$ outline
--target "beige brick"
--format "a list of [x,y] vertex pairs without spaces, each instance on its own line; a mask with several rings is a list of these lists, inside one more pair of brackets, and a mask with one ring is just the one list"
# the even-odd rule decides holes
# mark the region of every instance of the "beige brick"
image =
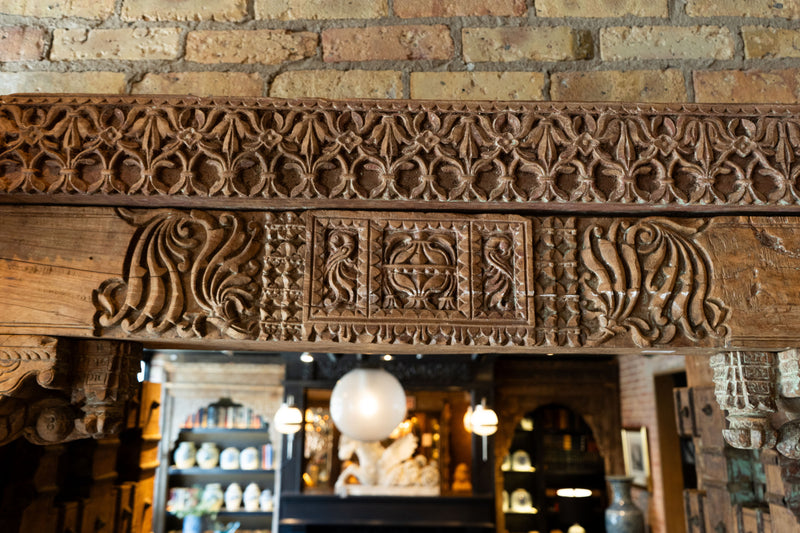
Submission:
[[453,55],[454,47],[448,27],[443,25],[404,25],[402,26],[376,26],[364,28],[340,28],[324,30],[322,34],[323,59],[328,62],[347,61],[451,59]]
[[746,26],[741,28],[744,42],[745,56],[749,58],[764,59],[762,58],[800,57],[800,30],[794,29],[786,29]]
[[293,32],[286,30],[231,30],[229,31],[193,31],[188,34],[185,57],[187,61],[212,64],[219,63],[250,63],[277,64],[286,61],[297,60],[316,54],[317,34],[309,32]]
[[410,84],[411,98],[418,99],[463,100],[543,100],[545,79],[543,74],[538,72],[417,72],[411,73]]
[[662,59],[732,59],[734,50],[733,37],[728,29],[715,26],[701,26],[683,27],[661,26],[626,27],[603,28],[600,33],[600,42],[601,56],[603,60]]
[[398,71],[377,71],[355,70],[344,71],[334,70],[323,70],[319,71],[292,71],[279,74],[272,83],[269,95],[273,97],[290,98],[307,97],[341,99],[364,98],[401,98],[403,94],[402,73]]
[[211,20],[218,21],[239,21],[247,16],[246,0],[123,0],[122,11],[121,15],[123,19],[130,20],[166,21],[170,20],[193,21]]
[[77,17],[92,19],[104,19],[112,15],[114,10],[115,0],[1,0],[0,5],[0,14],[9,14],[36,17],[58,18]]
[[800,0],[708,0],[688,0],[686,11],[688,15],[701,17],[712,16],[750,17],[769,18],[780,18],[795,19],[800,18]]
[[135,83],[132,89],[132,94],[189,94],[197,96],[262,96],[263,82],[259,75],[235,72],[181,72],[179,73],[153,74],[146,74],[141,81]]
[[670,70],[606,71],[575,72],[553,73],[551,79],[551,100],[600,101],[680,102],[687,99],[683,75],[679,70]]
[[0,61],[6,62],[13,61],[38,60],[42,59],[44,48],[45,32],[42,28],[24,27],[0,27]]
[[559,61],[589,58],[592,53],[592,41],[589,31],[574,30],[568,26],[548,27],[466,28],[462,30],[463,53],[465,62],[503,62],[521,60]]
[[388,16],[388,0],[255,0],[255,19],[289,20],[358,19],[373,19]]
[[126,86],[125,74],[112,72],[69,72],[65,73],[51,72],[2,72],[0,76],[0,94],[23,93],[98,93],[121,94],[125,92]]
[[704,103],[796,103],[800,102],[800,69],[787,69],[768,71],[759,70],[741,71],[734,70],[714,71],[695,71],[693,77],[696,101]]
[[535,4],[537,17],[582,17],[597,18],[620,17],[631,15],[639,17],[668,17],[668,0],[536,0]]
[[176,59],[179,54],[179,43],[181,31],[179,28],[125,28],[121,29],[54,29],[53,42],[50,60],[79,60],[98,59],[145,60]]
[[405,18],[436,17],[474,16],[522,16],[526,14],[527,8],[525,0],[395,0],[393,5],[395,14],[400,17]]

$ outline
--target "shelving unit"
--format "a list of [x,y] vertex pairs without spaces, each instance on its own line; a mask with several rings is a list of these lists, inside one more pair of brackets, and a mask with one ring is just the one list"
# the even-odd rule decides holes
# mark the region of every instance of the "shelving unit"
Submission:
[[[526,452],[530,459],[530,467],[527,471],[524,465],[511,459],[504,467],[504,489],[509,498],[509,507],[505,515],[506,530],[511,533],[560,529],[565,532],[573,523],[579,523],[588,531],[602,531],[606,504],[604,465],[589,427],[581,418],[565,407],[553,405],[548,405],[533,411],[516,429],[509,453],[512,459],[515,453]],[[562,488],[579,488],[591,491],[589,496],[576,498],[559,496],[556,491]],[[525,490],[530,496],[530,507],[522,505],[524,498],[515,498],[515,491]]]
[[[243,491],[249,483],[256,482],[261,490],[270,489],[276,494],[274,464],[265,469],[262,464],[260,469],[252,470],[212,468],[204,469],[197,466],[181,469],[171,466],[168,470],[167,488],[180,487],[204,486],[210,483],[220,483],[223,491],[232,483],[239,483]],[[181,442],[188,441],[194,442],[198,450],[203,442],[214,442],[221,453],[226,447],[234,447],[240,450],[253,446],[260,450],[261,446],[269,442],[269,433],[267,429],[205,428],[185,428],[180,431],[175,447]],[[263,531],[271,531],[273,512],[265,511],[226,511],[224,506],[216,518],[221,522],[230,522],[237,521],[241,523],[240,531],[254,530]],[[171,515],[167,515],[167,531],[180,530],[182,521]]]

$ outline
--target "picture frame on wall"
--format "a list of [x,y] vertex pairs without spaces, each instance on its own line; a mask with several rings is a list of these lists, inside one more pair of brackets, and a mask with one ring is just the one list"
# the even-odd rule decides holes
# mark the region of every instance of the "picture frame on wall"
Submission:
[[632,485],[649,490],[650,478],[650,465],[647,432],[647,428],[643,426],[638,428],[623,428],[621,431],[623,456],[626,475],[633,478]]

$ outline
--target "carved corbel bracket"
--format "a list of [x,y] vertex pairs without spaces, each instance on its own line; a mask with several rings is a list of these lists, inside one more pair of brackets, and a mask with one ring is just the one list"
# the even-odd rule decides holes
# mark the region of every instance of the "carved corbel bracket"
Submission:
[[136,379],[141,353],[140,345],[128,342],[84,340],[79,341],[39,336],[8,335],[0,337],[0,446],[21,436],[36,444],[56,444],[87,437],[102,438],[117,433],[121,428],[128,402],[136,397],[138,383]]
[[716,399],[720,407],[727,411],[728,428],[722,431],[727,443],[736,448],[749,449],[775,448],[780,454],[789,459],[800,459],[800,404],[796,400],[800,395],[800,350],[794,349],[778,353],[766,352],[730,352],[718,354],[712,357],[710,363],[714,373]]

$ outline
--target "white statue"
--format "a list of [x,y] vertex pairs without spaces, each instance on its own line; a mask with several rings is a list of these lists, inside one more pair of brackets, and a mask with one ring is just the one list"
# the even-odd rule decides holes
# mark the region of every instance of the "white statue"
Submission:
[[[346,481],[351,474],[359,481],[360,487],[409,487],[426,487],[429,493],[433,488],[438,492],[439,479],[438,464],[434,461],[428,463],[426,458],[420,455],[412,457],[417,447],[417,437],[410,433],[397,439],[385,448],[378,442],[361,442],[342,435],[339,444],[339,459],[343,461],[351,458],[354,453],[358,459],[358,464],[352,463],[342,471],[335,485],[336,493],[347,493]],[[377,488],[374,493],[387,492]]]

